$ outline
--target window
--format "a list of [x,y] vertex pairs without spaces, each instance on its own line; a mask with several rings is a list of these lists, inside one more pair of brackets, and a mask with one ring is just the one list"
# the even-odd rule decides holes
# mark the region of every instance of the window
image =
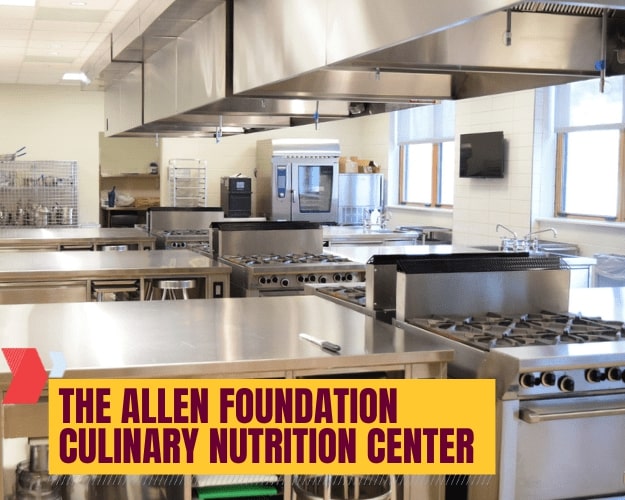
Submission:
[[556,215],[583,218],[593,218],[617,221],[625,221],[625,208],[623,200],[625,189],[623,157],[624,131],[622,77],[608,79],[605,93],[600,93],[596,81],[580,82],[557,88],[556,107],[556,129],[558,133],[557,156],[556,199]]
[[439,143],[425,143],[405,144],[400,146],[400,190],[399,201],[403,204],[417,204],[425,206],[451,206],[453,202],[454,168],[455,164],[455,144],[452,140]]
[[399,149],[399,185],[398,199],[401,204],[409,204],[425,206],[451,207],[453,203],[453,195],[456,151],[454,139],[455,118],[455,104],[451,101],[440,104],[403,110],[397,113],[397,141]]

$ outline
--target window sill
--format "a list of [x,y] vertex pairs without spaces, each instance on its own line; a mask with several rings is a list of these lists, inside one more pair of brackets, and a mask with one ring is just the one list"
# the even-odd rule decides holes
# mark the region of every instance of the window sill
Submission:
[[563,225],[576,225],[590,227],[588,226],[603,228],[622,230],[625,229],[625,222],[612,222],[596,220],[567,218],[563,217],[541,217],[536,219],[538,222]]
[[415,212],[433,212],[438,213],[453,214],[453,209],[449,208],[431,207],[418,206],[406,205],[388,205],[386,208],[390,210],[408,211]]

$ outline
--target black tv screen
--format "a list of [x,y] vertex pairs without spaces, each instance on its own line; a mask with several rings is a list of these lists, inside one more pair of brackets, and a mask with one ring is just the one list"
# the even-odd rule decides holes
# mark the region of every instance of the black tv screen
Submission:
[[493,132],[464,134],[460,134],[460,167],[459,174],[461,178],[500,178],[504,177],[504,137],[502,131]]

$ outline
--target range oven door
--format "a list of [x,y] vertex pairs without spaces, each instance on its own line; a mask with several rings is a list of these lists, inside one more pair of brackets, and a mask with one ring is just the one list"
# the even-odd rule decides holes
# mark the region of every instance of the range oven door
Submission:
[[504,407],[502,424],[500,498],[534,499],[625,498],[625,394],[617,394],[521,402],[515,411],[516,401],[503,403]]
[[304,158],[289,162],[274,162],[272,213],[272,218],[278,220],[306,221],[324,223],[338,223],[338,161],[332,158],[324,159],[308,159]]

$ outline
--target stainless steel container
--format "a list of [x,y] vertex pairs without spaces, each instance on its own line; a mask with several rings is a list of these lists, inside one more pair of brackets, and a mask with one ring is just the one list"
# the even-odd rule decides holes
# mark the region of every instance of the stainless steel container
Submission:
[[339,181],[339,193],[338,197],[339,217],[339,224],[344,225],[362,225],[365,220],[369,217],[370,212],[376,209],[383,210],[385,206],[385,184],[383,174],[356,174],[342,173],[338,175]]
[[[45,457],[46,467],[46,471],[34,471],[30,470],[30,465],[33,459],[23,461],[18,464],[16,470],[16,500],[32,500],[36,499],[55,500],[63,500],[58,483],[58,476],[48,474],[47,469],[47,451]],[[43,466],[43,461],[40,457],[35,459],[34,463],[38,466]]]

